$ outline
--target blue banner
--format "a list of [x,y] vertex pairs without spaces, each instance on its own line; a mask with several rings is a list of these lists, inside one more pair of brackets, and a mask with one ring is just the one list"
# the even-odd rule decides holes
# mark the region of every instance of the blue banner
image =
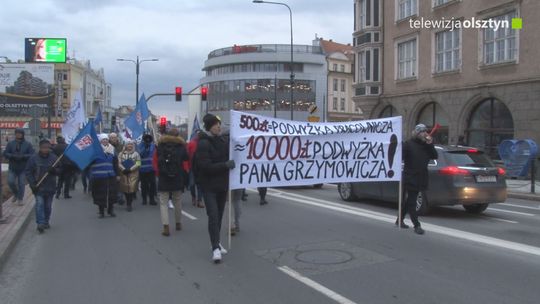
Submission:
[[132,112],[130,116],[124,121],[124,125],[128,128],[131,134],[131,138],[136,139],[140,137],[144,133],[145,129],[144,125],[144,121],[148,119],[149,115],[149,111],[147,105],[144,93],[143,93],[136,107],[134,112]]
[[79,169],[83,170],[97,158],[105,158],[105,154],[97,136],[95,129],[94,124],[88,123],[75,138],[71,143],[66,149],[64,153],[64,157],[67,157],[75,163],[79,168]]

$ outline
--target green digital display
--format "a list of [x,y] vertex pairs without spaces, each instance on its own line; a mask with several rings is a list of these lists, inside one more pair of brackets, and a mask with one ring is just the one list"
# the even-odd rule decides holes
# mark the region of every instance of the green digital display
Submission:
[[25,43],[25,61],[28,62],[56,63],[61,63],[66,62],[67,42],[65,38],[26,38]]

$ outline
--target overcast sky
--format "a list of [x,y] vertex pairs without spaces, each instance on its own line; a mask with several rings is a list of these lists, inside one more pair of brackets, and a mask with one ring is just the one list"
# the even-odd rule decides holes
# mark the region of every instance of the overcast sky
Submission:
[[[209,52],[215,49],[244,44],[290,44],[288,10],[283,6],[264,4],[253,4],[251,0],[56,0],[2,0],[0,15],[0,56],[6,56],[13,60],[24,59],[24,37],[66,37],[68,41],[68,54],[78,59],[90,59],[93,68],[104,68],[107,82],[111,82],[113,90],[112,99],[113,105],[134,104],[135,76],[135,65],[128,62],[116,62],[117,58],[135,59],[138,54],[142,58],[159,58],[159,62],[146,62],[140,65],[140,91],[148,96],[154,93],[168,92],[173,93],[174,87],[180,85],[185,93],[197,86],[203,74],[201,70]],[[352,39],[353,23],[353,0],[282,0],[290,5],[293,11],[294,44],[311,44],[315,35],[343,43],[350,43]],[[175,103],[171,97],[153,100],[149,105],[150,109],[158,115],[166,113],[171,116],[171,105],[176,116],[182,114],[185,104]]]

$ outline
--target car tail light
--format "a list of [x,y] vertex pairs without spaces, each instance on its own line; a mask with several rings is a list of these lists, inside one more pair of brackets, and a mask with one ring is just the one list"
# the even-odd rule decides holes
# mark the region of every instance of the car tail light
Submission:
[[442,168],[439,171],[440,174],[445,175],[453,176],[460,175],[470,175],[470,171],[465,169],[460,168],[455,166],[450,166]]
[[498,174],[502,176],[504,176],[506,173],[505,169],[502,168],[498,168]]
[[480,152],[476,149],[468,149],[467,152],[470,153],[478,153]]

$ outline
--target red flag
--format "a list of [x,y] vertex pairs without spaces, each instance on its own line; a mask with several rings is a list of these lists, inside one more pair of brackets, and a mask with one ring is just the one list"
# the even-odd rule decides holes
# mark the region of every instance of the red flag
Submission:
[[429,136],[431,136],[438,131],[439,128],[441,127],[440,124],[436,123],[435,126],[434,126],[429,134]]

